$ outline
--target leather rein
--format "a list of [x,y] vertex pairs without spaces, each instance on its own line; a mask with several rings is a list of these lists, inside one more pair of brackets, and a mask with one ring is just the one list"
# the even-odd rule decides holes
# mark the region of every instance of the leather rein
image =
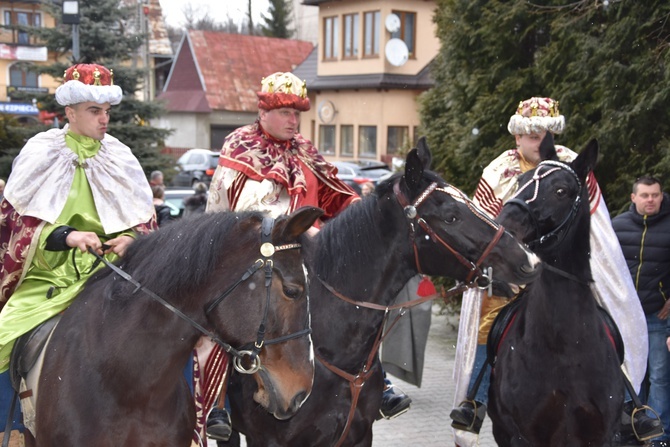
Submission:
[[[504,228],[486,216],[459,190],[451,185],[441,188],[435,181],[411,204],[396,182],[393,188],[397,200],[402,207],[405,215],[409,221],[410,237],[415,259],[415,264],[418,272],[422,273],[416,241],[417,235],[417,225],[426,232],[432,241],[443,246],[462,264],[470,270],[465,283],[459,283],[442,294],[437,293],[399,304],[385,306],[374,303],[354,300],[340,293],[322,279],[317,277],[327,290],[338,298],[352,305],[385,312],[383,319],[371,350],[364,364],[358,373],[350,374],[327,361],[315,351],[316,358],[330,371],[349,382],[351,395],[351,403],[345,427],[335,447],[342,446],[349,432],[355,413],[362,388],[374,371],[374,360],[383,341],[409,308],[437,298],[441,296],[445,300],[450,297],[461,293],[470,288],[491,289],[492,285],[492,271],[490,267],[485,274],[480,267],[485,258],[489,255],[504,233]],[[465,203],[475,215],[497,230],[496,233],[476,262],[470,261],[440,237],[432,228],[419,214],[418,208],[430,195],[437,191],[450,195],[455,199]],[[390,310],[401,309],[385,333],[383,332],[390,315]]]
[[[266,301],[263,317],[258,329],[256,341],[247,344],[238,350],[223,341],[214,333],[198,323],[158,295],[145,287],[120,268],[96,253],[93,249],[89,248],[89,252],[124,279],[135,286],[133,294],[140,290],[196,329],[217,344],[226,352],[234,357],[234,367],[239,373],[252,374],[258,371],[261,365],[259,354],[264,345],[276,344],[307,335],[311,333],[311,327],[291,334],[265,341],[265,331],[269,308],[271,287],[274,264],[272,257],[278,251],[301,248],[301,244],[295,243],[276,246],[271,243],[271,234],[274,223],[273,218],[264,217],[261,226],[261,242],[260,251],[261,257],[250,266],[237,281],[217,297],[206,309],[205,314],[209,314],[213,310],[242,283],[263,267],[265,275]],[[244,366],[243,361],[249,359],[248,366]]]

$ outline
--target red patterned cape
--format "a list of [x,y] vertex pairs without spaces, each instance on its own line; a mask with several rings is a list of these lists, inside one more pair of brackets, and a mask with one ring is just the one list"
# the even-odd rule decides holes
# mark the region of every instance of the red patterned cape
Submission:
[[[333,217],[359,196],[336,176],[337,169],[325,160],[313,144],[298,133],[291,140],[283,141],[277,140],[265,132],[258,121],[252,124],[237,129],[226,138],[218,164],[241,172],[251,179],[259,182],[269,178],[285,187],[291,197],[292,208],[287,213],[304,205],[317,206],[325,210],[324,219]],[[319,180],[318,203],[309,203],[307,192],[307,181],[303,168],[304,164]],[[240,194],[244,185],[237,185],[232,194]],[[236,201],[233,196],[229,202],[233,205]]]

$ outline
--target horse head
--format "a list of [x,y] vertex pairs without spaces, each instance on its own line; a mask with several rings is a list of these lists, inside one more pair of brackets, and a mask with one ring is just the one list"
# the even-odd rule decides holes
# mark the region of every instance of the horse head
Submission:
[[429,275],[454,277],[458,280],[468,282],[476,280],[485,286],[491,278],[483,271],[490,266],[496,280],[518,284],[525,284],[536,276],[539,259],[496,223],[487,216],[459,189],[447,183],[430,169],[432,156],[423,136],[415,147],[407,155],[404,175],[391,178],[379,187],[381,196],[392,188],[408,224],[412,247],[411,255],[418,271]]
[[[244,250],[251,252],[251,257],[232,257],[229,267],[239,271],[241,267],[251,266],[248,273],[265,260],[262,274],[243,275],[244,282],[235,296],[228,296],[220,305],[211,302],[209,307],[213,312],[210,316],[210,320],[220,319],[221,331],[244,355],[234,359],[236,370],[241,373],[251,373],[258,387],[253,399],[278,419],[286,419],[294,414],[310,394],[313,380],[314,365],[309,326],[309,308],[307,280],[300,251],[296,241],[324,213],[320,208],[304,207],[289,215],[278,217],[271,228],[256,222],[249,231],[262,236],[255,238],[256,250]],[[258,353],[258,358],[254,358],[254,352]]]
[[579,242],[573,241],[575,249],[588,251],[589,200],[587,183],[589,175],[595,167],[598,156],[598,143],[595,139],[590,141],[585,149],[571,162],[559,161],[551,133],[547,132],[540,146],[541,161],[536,168],[521,175],[518,180],[518,188],[514,197],[506,202],[497,220],[538,254],[552,252],[555,246],[563,241],[567,235],[574,233],[569,230],[576,226],[587,230],[574,235]]

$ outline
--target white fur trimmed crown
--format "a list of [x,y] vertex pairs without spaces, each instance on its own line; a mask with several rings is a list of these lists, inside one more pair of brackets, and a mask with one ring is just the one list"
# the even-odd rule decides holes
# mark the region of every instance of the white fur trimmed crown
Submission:
[[112,105],[116,105],[120,103],[123,95],[121,88],[113,84],[113,72],[101,65],[95,64],[77,64],[65,70],[64,77],[64,83],[56,89],[56,100],[60,105],[65,106],[86,102],[94,102],[100,104],[108,103]]
[[558,102],[550,98],[535,97],[520,102],[516,114],[511,117],[508,126],[508,131],[513,135],[520,135],[536,133],[540,133],[544,131],[549,131],[555,134],[559,134],[564,130],[565,124],[564,116],[560,114],[558,107]]

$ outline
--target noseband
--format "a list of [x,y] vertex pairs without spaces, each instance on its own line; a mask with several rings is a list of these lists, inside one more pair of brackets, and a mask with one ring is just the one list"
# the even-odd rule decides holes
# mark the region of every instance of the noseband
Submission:
[[[276,252],[291,249],[296,249],[302,246],[298,243],[276,246],[271,243],[271,235],[274,222],[272,218],[264,217],[261,226],[261,242],[260,251],[261,257],[250,266],[237,281],[216,298],[206,309],[205,314],[207,315],[212,311],[242,283],[249,279],[252,275],[264,267],[265,276],[266,302],[263,317],[258,329],[256,341],[245,345],[239,350],[220,340],[216,334],[208,330],[178,309],[150,290],[143,286],[130,275],[95,252],[91,247],[88,251],[109,268],[136,287],[133,293],[140,290],[161,304],[173,313],[187,322],[197,330],[217,344],[226,352],[234,356],[234,368],[241,373],[252,374],[258,371],[261,365],[259,354],[264,345],[276,344],[306,335],[312,332],[310,327],[292,334],[265,341],[265,327],[268,315],[270,300],[270,294],[274,264],[272,257]],[[242,364],[245,359],[250,359],[248,368]],[[245,349],[251,345],[251,349]]]
[[[511,199],[506,202],[506,207],[508,204],[520,206],[529,216],[534,226],[537,238],[527,244],[532,250],[553,240],[559,243],[561,235],[566,233],[577,215],[577,211],[581,202],[581,194],[582,184],[577,175],[569,166],[563,163],[551,160],[545,160],[539,164],[532,178],[519,189]],[[544,179],[551,174],[560,170],[564,170],[570,173],[576,181],[578,188],[578,192],[569,213],[562,222],[547,234],[542,234],[539,223],[536,217],[530,209],[529,204],[535,201],[538,197],[540,180]],[[534,184],[534,191],[532,197],[524,201],[518,197],[529,186]],[[547,169],[543,171],[546,166]]]
[[[470,271],[466,279],[467,283],[474,282],[478,288],[483,289],[490,288],[492,281],[492,275],[490,267],[485,274],[480,267],[485,258],[489,255],[504,233],[504,227],[496,223],[478,209],[470,199],[461,191],[449,185],[441,189],[435,181],[411,204],[400,189],[399,182],[396,182],[393,189],[398,201],[403,208],[406,216],[410,221],[410,235],[415,257],[415,261],[418,272],[422,272],[420,264],[416,239],[416,225],[420,226],[430,237],[433,242],[440,244],[455,256],[457,260]],[[421,205],[432,193],[437,191],[447,194],[457,200],[465,203],[474,214],[490,226],[496,229],[496,233],[476,262],[470,261],[440,237],[420,215],[418,209]]]

